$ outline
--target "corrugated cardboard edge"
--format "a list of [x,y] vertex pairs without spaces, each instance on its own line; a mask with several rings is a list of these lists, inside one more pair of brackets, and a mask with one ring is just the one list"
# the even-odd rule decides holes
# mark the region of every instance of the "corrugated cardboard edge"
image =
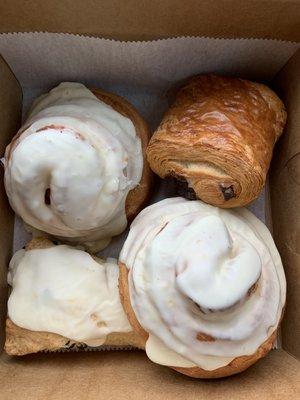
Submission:
[[272,164],[270,178],[270,188],[274,238],[282,258],[288,284],[286,312],[282,325],[282,347],[295,356],[300,358],[300,304],[299,300],[300,286],[300,82],[299,78],[300,64],[300,51],[298,51],[280,72],[274,82],[274,87],[286,105],[288,113],[288,119],[286,129],[276,148]]

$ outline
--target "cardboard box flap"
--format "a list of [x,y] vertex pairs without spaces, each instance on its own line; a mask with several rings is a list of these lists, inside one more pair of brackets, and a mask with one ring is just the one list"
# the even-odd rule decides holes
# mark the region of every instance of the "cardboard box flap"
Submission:
[[269,38],[294,41],[300,41],[299,19],[300,13],[300,3],[292,0],[272,0],[268,1],[254,0],[184,0],[155,0],[151,1],[143,0],[103,0],[99,1],[91,0],[50,0],[46,1],[32,0],[2,0],[0,7],[0,26],[2,32],[17,32],[40,31],[73,33],[125,40],[148,40],[178,36],[204,36],[229,38],[244,37]]
[[282,339],[283,347],[295,356],[300,357],[300,299],[299,295],[300,291],[300,214],[299,210],[300,188],[300,85],[299,77],[300,63],[300,50],[289,62],[275,80],[275,85],[287,107],[288,117],[287,127],[276,149],[272,163],[270,182],[271,201],[274,237],[283,261],[288,285],[286,310],[282,326]]
[[[0,158],[4,153],[5,147],[9,142],[12,135],[16,133],[20,125],[21,112],[22,106],[22,92],[18,82],[11,71],[0,55],[0,128],[1,132],[0,139]],[[13,227],[13,213],[8,205],[3,183],[3,168],[0,164],[0,227],[0,242],[1,246],[0,257],[0,350],[2,350],[4,338],[4,321],[6,314],[7,288],[7,266],[11,256]]]
[[30,399],[41,400],[62,400],[126,399],[137,400],[144,399],[161,400],[187,399],[191,400],[210,399],[254,399],[273,400],[296,399],[300,389],[300,363],[290,355],[281,350],[275,350],[264,359],[242,374],[234,376],[228,379],[204,381],[197,380],[183,376],[169,369],[151,363],[142,352],[131,352],[130,357],[124,352],[56,354],[38,355],[12,359],[3,354],[0,361],[0,375],[5,377],[1,383],[1,394],[3,399],[24,400]]
[[298,134],[300,127],[300,82],[299,78],[300,62],[300,49],[296,53],[282,69],[273,82],[276,90],[286,107],[288,112],[287,125],[285,131],[280,140],[277,146],[278,151],[275,154],[274,162],[276,165],[277,170],[281,170],[286,164],[300,152],[300,135]]

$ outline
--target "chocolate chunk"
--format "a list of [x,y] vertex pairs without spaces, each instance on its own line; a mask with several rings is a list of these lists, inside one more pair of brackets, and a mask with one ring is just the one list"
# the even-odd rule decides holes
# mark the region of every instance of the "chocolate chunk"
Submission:
[[169,176],[167,179],[173,182],[176,187],[176,190],[179,196],[181,196],[189,200],[196,200],[197,198],[197,196],[193,188],[189,187],[188,184],[188,183],[184,177],[178,176]]
[[227,201],[235,197],[235,195],[233,185],[226,187],[221,184],[220,187],[221,190],[225,201]]

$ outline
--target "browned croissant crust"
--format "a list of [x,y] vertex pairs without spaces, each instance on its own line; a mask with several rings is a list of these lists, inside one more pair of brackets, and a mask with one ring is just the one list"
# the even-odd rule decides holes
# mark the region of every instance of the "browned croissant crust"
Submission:
[[[55,351],[64,349],[81,348],[87,347],[84,343],[79,343],[57,334],[49,332],[32,331],[18,326],[11,321],[9,317],[7,317],[6,324],[6,333],[5,350],[7,354],[19,356],[42,351]],[[122,333],[117,332],[107,335],[104,345],[117,346],[132,346],[138,348],[144,348],[144,342],[136,332],[130,332]],[[45,238],[34,238],[26,245],[26,250],[50,248],[55,245],[49,240]]]
[[192,78],[178,92],[174,103],[166,113],[161,123],[151,139],[147,151],[148,160],[153,171],[162,178],[172,177],[189,186],[189,192],[203,201],[216,206],[227,208],[243,206],[255,199],[259,194],[264,184],[271,159],[274,145],[276,141],[281,134],[286,121],[286,112],[283,104],[274,92],[265,85],[239,79],[212,75],[200,75]]
[[[276,339],[277,331],[274,331],[270,337],[260,346],[254,354],[250,355],[237,357],[227,365],[211,371],[202,369],[203,368],[197,367],[185,368],[169,366],[171,368],[185,375],[196,378],[217,378],[224,377],[236,374],[245,370],[267,354],[271,349]],[[142,328],[137,319],[131,306],[128,283],[128,272],[127,268],[123,263],[119,262],[120,271],[119,280],[119,287],[121,300],[128,319],[132,327],[141,337],[141,338],[145,344],[149,334]],[[199,340],[207,340],[207,338],[199,338]]]

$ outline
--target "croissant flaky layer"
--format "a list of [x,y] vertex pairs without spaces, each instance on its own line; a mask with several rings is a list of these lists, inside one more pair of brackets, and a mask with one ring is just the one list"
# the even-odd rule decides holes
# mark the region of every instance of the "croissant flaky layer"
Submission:
[[286,112],[283,104],[274,92],[265,85],[239,79],[209,75],[202,75],[191,78],[178,92],[175,101],[165,115],[161,123],[151,139],[147,151],[148,160],[153,171],[163,178],[172,177],[185,182],[192,188],[198,198],[210,204],[226,208],[242,206],[254,200],[259,194],[264,184],[271,159],[274,145],[283,130],[286,120]]

